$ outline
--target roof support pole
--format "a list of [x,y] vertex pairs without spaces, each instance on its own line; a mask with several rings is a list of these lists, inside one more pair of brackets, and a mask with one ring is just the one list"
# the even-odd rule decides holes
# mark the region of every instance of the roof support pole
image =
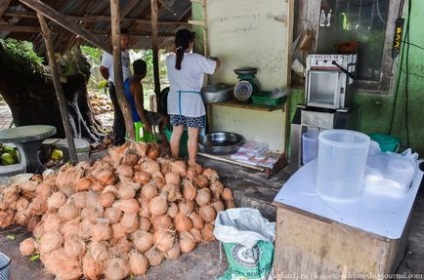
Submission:
[[158,38],[158,5],[157,0],[151,0],[151,14],[152,36],[152,43],[153,59],[153,63],[154,85],[154,89],[156,97],[158,97],[160,93],[160,82],[159,69]]
[[112,41],[113,55],[114,84],[118,102],[124,117],[127,136],[129,139],[134,140],[135,138],[134,127],[131,114],[129,105],[124,92],[124,85],[122,67],[121,53],[120,32],[120,9],[119,0],[110,0],[111,18]]
[[51,38],[51,33],[47,23],[43,15],[39,13],[37,13],[45,42],[48,55],[49,63],[50,68],[52,73],[55,90],[59,105],[60,112],[67,141],[69,152],[69,157],[72,164],[76,164],[78,161],[75,145],[73,133],[69,121],[69,115],[68,110],[67,103],[63,89],[61,84],[60,79],[59,69],[57,65],[55,55]]

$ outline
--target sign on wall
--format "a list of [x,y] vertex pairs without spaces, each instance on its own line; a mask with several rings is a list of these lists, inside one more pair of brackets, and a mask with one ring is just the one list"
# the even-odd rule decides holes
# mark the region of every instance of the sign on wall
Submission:
[[288,24],[289,1],[275,0],[207,0],[207,14],[208,36],[210,55],[219,57],[222,61],[221,68],[213,77],[213,81],[235,85],[238,81],[237,76],[233,70],[244,67],[253,67],[258,68],[257,78],[262,90],[270,90],[287,86],[287,60],[291,42],[288,39]]

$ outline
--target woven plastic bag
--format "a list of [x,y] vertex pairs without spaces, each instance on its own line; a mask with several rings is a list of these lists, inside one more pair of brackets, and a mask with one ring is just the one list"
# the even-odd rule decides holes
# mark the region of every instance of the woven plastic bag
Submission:
[[222,242],[225,251],[229,266],[228,270],[221,276],[216,279],[223,280],[258,280],[273,279],[272,274],[272,266],[274,253],[275,223],[269,221],[262,216],[258,210],[249,208],[234,208],[219,212],[215,221],[214,235],[218,240]]

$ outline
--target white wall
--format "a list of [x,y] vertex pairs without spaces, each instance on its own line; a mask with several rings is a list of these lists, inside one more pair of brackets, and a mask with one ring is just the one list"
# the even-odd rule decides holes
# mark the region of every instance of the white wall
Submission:
[[261,111],[243,108],[236,108],[214,104],[210,106],[212,119],[211,124],[212,131],[222,131],[235,132],[244,136],[246,141],[255,141],[268,144],[269,150],[279,153],[284,152],[284,142],[285,114],[281,109],[273,111]]
[[291,43],[287,41],[287,27],[285,23],[275,19],[275,17],[287,21],[288,6],[287,1],[277,0],[207,0],[207,6],[208,34],[210,55],[220,57],[223,63],[221,68],[215,75],[214,79],[235,85],[238,81],[233,69],[244,67],[258,67],[257,77],[263,90],[270,90],[277,87],[285,86],[287,81],[287,53]]
[[[283,0],[206,0],[209,50],[210,55],[219,57],[222,62],[221,69],[213,76],[213,83],[224,83],[234,85],[238,82],[237,75],[232,70],[243,67],[253,67],[258,68],[257,78],[262,90],[270,90],[287,86],[288,76],[287,58],[290,47],[290,42],[288,34],[291,20],[291,1]],[[224,130],[242,134],[245,138],[268,143],[272,150],[284,151],[284,146],[286,114],[280,110],[267,112],[242,108],[214,105],[212,116],[213,121],[212,130]]]

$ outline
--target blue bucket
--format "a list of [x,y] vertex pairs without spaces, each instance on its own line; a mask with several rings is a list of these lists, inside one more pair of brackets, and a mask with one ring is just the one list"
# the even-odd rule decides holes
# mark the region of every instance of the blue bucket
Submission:
[[10,278],[10,267],[11,259],[7,256],[4,254],[0,252],[0,280],[9,280]]

